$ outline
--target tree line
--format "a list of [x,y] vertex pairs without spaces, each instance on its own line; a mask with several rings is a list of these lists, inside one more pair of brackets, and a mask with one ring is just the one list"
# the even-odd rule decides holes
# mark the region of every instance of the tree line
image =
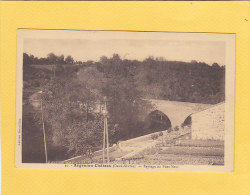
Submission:
[[23,64],[26,65],[35,65],[35,64],[39,65],[62,64],[80,64],[83,62],[79,61],[75,61],[71,55],[66,56],[66,57],[63,55],[56,55],[52,52],[48,54],[47,53],[47,57],[43,57],[39,58],[31,54],[23,53]]

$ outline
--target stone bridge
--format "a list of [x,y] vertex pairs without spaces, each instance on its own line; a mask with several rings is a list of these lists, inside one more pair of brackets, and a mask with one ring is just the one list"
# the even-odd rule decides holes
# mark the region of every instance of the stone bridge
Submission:
[[172,101],[162,100],[148,99],[144,99],[146,100],[151,103],[151,104],[153,108],[144,113],[144,119],[151,113],[157,110],[164,114],[166,116],[167,116],[171,123],[171,127],[180,126],[188,116],[194,113],[199,112],[208,108],[212,106],[211,104],[204,104],[194,103],[184,102]]

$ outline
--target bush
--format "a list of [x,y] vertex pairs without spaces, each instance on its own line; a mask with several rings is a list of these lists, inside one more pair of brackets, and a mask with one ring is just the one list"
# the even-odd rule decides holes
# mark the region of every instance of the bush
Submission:
[[159,135],[158,137],[158,134],[152,134],[151,137],[151,139],[155,140],[158,139]]
[[163,132],[161,132],[157,135],[159,136],[163,136]]
[[182,130],[183,128],[184,130],[185,125],[183,122],[181,125]]
[[179,126],[175,126],[174,130],[177,131],[179,130]]
[[173,131],[172,127],[171,127],[166,131],[169,133]]

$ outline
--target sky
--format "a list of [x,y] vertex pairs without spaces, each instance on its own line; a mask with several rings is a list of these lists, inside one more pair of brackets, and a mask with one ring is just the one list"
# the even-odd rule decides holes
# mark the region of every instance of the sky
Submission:
[[32,54],[36,57],[46,57],[48,53],[52,52],[57,55],[65,55],[63,56],[71,55],[76,60],[86,61],[90,60],[97,61],[103,56],[111,57],[115,53],[119,54],[122,59],[132,59],[143,60],[149,56],[158,57],[163,57],[167,60],[172,61],[182,61],[189,62],[193,60],[200,62],[204,62],[210,65],[216,62],[220,65],[225,65],[225,42],[221,41],[195,40],[176,40],[144,39],[111,39],[113,38],[96,40],[90,39],[48,39],[26,38],[24,41],[24,46],[23,51],[29,54]]

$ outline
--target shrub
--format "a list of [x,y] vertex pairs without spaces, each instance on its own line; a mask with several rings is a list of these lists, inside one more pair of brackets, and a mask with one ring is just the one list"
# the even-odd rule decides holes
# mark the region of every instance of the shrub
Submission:
[[172,127],[171,127],[166,131],[169,133],[173,131]]
[[175,126],[174,130],[177,131],[179,130],[179,126]]
[[163,136],[163,132],[161,132],[157,135],[159,136]]
[[155,140],[159,137],[158,134],[152,134],[151,137],[151,139]]
[[184,130],[185,125],[183,122],[181,125],[182,130],[183,128]]

